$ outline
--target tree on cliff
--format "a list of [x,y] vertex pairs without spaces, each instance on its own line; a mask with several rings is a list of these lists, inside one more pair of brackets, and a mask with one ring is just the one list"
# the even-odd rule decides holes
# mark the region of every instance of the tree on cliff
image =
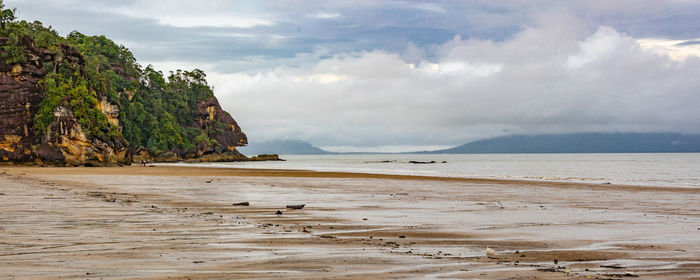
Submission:
[[[197,69],[190,71],[177,70],[165,76],[151,66],[141,67],[128,49],[103,36],[90,36],[74,31],[62,38],[51,26],[45,27],[38,21],[15,21],[15,9],[5,9],[4,2],[0,0],[0,65],[7,76],[12,71],[31,71],[37,80],[34,86],[44,92],[40,104],[30,104],[32,124],[27,124],[24,133],[29,138],[31,133],[30,149],[18,149],[31,154],[31,149],[38,149],[41,145],[59,138],[57,120],[62,123],[67,118],[80,127],[88,141],[121,147],[145,147],[157,154],[167,151],[174,151],[177,155],[191,158],[213,152],[222,153],[235,151],[233,147],[247,144],[246,137],[228,113],[222,111],[206,79],[206,73]],[[63,120],[55,118],[57,112],[65,112],[60,116]],[[10,82],[14,79],[4,79]]]
[[15,14],[17,9],[13,8],[9,9],[5,9],[5,5],[2,0],[0,0],[0,26],[3,30],[4,29],[6,28],[6,24],[15,20],[16,18]]

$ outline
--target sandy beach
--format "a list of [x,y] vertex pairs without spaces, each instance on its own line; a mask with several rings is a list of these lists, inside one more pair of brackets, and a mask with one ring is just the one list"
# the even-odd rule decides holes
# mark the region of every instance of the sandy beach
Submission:
[[[700,273],[700,189],[430,177],[327,172],[181,167],[48,168],[2,166],[0,174],[0,279],[270,279],[633,279],[699,279]],[[288,204],[307,204],[302,210],[286,209]],[[232,205],[240,202],[249,202],[250,206]],[[494,249],[494,254],[486,254],[486,247]]]

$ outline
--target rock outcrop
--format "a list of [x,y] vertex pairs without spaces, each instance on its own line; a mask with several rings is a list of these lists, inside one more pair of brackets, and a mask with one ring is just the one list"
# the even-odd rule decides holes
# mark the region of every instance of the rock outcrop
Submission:
[[[81,75],[86,75],[87,59],[75,48],[66,44],[59,44],[51,50],[37,47],[31,37],[24,36],[21,41],[21,49],[25,58],[21,63],[8,64],[5,59],[0,58],[0,157],[5,164],[22,164],[88,166],[120,165],[143,161],[154,162],[164,162],[187,161],[191,162],[212,161],[244,161],[249,159],[237,151],[235,147],[247,145],[247,138],[231,115],[223,110],[218,101],[212,94],[196,104],[191,115],[192,124],[182,123],[183,130],[200,131],[205,139],[198,142],[191,139],[187,139],[194,144],[194,148],[183,148],[161,149],[154,152],[139,145],[131,144],[122,136],[121,109],[118,104],[111,103],[104,92],[96,91],[92,114],[102,114],[99,119],[106,120],[102,127],[106,126],[119,131],[107,133],[105,129],[86,131],[85,120],[75,115],[78,109],[73,106],[87,106],[85,102],[72,102],[77,97],[61,96],[58,104],[54,106],[50,121],[42,129],[35,128],[37,115],[42,103],[47,98],[47,87],[43,82],[50,72],[60,67],[69,67]],[[111,63],[108,68],[125,81],[138,83],[138,77],[126,75],[125,66],[118,63]],[[116,98],[123,97],[131,100],[133,96],[139,94],[138,88],[120,89]],[[11,40],[7,37],[0,37],[0,47],[6,46]],[[185,134],[179,131],[178,138]],[[5,51],[0,48],[0,55]]]
[[[203,71],[198,69],[173,71],[167,76],[150,65],[142,67],[128,49],[103,36],[87,36],[75,30],[64,37],[50,27],[44,27],[41,22],[15,21],[9,17],[0,28],[0,164],[34,164],[43,165],[96,166],[130,164],[135,161],[162,162],[185,161],[240,161],[249,159],[235,149],[247,144],[247,138],[231,115],[222,109]],[[12,15],[15,11],[0,5],[1,14]]]
[[[34,118],[45,95],[45,88],[40,82],[46,74],[43,67],[67,61],[76,67],[85,67],[85,60],[78,50],[64,44],[59,45],[60,55],[46,49],[36,47],[32,39],[25,36],[22,40],[22,48],[25,53],[26,62],[10,65],[4,59],[0,59],[0,116],[0,155],[3,163],[11,163],[65,165],[92,165],[96,166],[107,165],[126,164],[131,162],[127,141],[122,136],[102,139],[86,135],[65,100],[53,110],[53,120],[45,131],[37,132],[34,128]],[[119,116],[117,107],[101,103],[108,118]],[[4,46],[10,39],[6,37],[0,37],[0,46]]]
[[240,160],[246,158],[235,149],[239,146],[245,146],[247,143],[247,138],[235,120],[230,115],[222,109],[217,99],[213,97],[200,103],[198,109],[194,126],[205,131],[210,131],[209,135],[215,145],[208,144],[201,141],[198,145],[196,155],[190,155],[188,159],[196,161],[225,161]]
[[280,159],[278,154],[261,154],[259,155],[250,157],[249,160],[250,161],[284,161],[286,160]]
[[133,156],[133,162],[136,163],[143,161],[150,162],[221,162],[244,161],[251,160],[237,151],[236,147],[247,145],[247,137],[230,114],[224,111],[216,98],[212,97],[203,101],[198,104],[198,109],[194,115],[195,120],[190,127],[195,128],[200,130],[209,132],[207,136],[214,141],[206,142],[203,141],[198,143],[195,151],[181,151],[177,150],[165,151],[156,154],[145,148],[141,147],[132,152]]
[[[38,143],[33,136],[33,118],[44,95],[44,89],[37,83],[44,75],[41,53],[30,49],[31,57],[35,59],[24,64],[8,65],[4,60],[0,59],[0,101],[0,156],[4,162],[33,162],[36,156],[33,146]],[[0,36],[0,45],[6,44],[10,38]]]
[[[70,109],[63,106],[59,106],[54,109],[54,120],[50,125],[46,133],[42,138],[40,142],[48,147],[55,149],[63,155],[63,160],[55,161],[51,164],[83,165],[94,166],[126,164],[131,163],[131,157],[128,153],[128,146],[125,140],[120,136],[113,141],[92,137],[86,135]],[[48,158],[39,153],[38,160],[46,162]]]

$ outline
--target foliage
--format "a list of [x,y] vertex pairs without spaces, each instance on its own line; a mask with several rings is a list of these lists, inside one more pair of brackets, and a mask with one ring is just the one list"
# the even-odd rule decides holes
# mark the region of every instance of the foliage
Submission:
[[5,9],[5,6],[2,0],[0,0],[0,28],[5,29],[7,23],[13,21],[17,18],[15,16],[16,10],[15,8],[9,9]]
[[208,137],[207,134],[203,133],[201,133],[194,138],[196,143],[204,142],[205,143],[208,145],[214,145],[219,143],[215,140]]
[[1,57],[5,60],[5,63],[9,65],[18,64],[26,62],[25,52],[22,47],[22,43],[21,38],[18,34],[13,33],[8,36],[9,39],[5,45],[0,48],[2,51]]
[[49,74],[44,78],[43,83],[46,89],[46,96],[39,105],[39,110],[35,116],[35,132],[40,134],[44,133],[53,120],[54,116],[53,111],[56,106],[67,103],[72,110],[74,115],[78,122],[87,134],[100,138],[110,137],[119,137],[118,128],[109,124],[106,117],[96,106],[98,101],[96,92],[87,88],[87,81],[77,72],[67,77],[66,73],[58,73],[54,72]]
[[214,143],[208,137],[202,138],[197,136],[208,132],[191,127],[195,121],[194,117],[199,103],[213,96],[213,93],[207,83],[203,71],[196,69],[192,71],[179,71],[171,72],[166,81],[161,72],[154,69],[150,65],[141,71],[140,84],[134,95],[122,95],[120,99],[120,107],[123,111],[120,115],[120,120],[124,127],[123,132],[125,137],[133,144],[143,146],[156,151],[174,149],[191,150],[200,142],[205,142],[210,145]]
[[[142,68],[128,49],[103,36],[88,36],[76,31],[71,32],[64,39],[50,26],[46,27],[40,22],[15,21],[15,9],[4,9],[4,1],[0,0],[0,36],[7,37],[6,42],[0,49],[0,57],[9,65],[26,63],[28,59],[28,42],[33,42],[36,47],[47,49],[52,53],[52,61],[43,60],[43,69],[46,74],[40,83],[45,89],[45,95],[34,118],[34,128],[36,135],[45,135],[54,119],[55,107],[63,106],[71,110],[76,119],[87,135],[105,140],[114,140],[123,136],[132,146],[144,146],[157,152],[168,150],[192,151],[200,141],[212,146],[218,144],[208,136],[223,125],[214,124],[212,128],[202,129],[194,122],[199,103],[214,96],[206,80],[206,74],[200,70],[170,72],[166,79],[162,73],[149,66]],[[109,124],[106,117],[97,107],[99,100],[106,100],[119,107],[119,127]],[[74,56],[72,48],[80,52],[83,62],[76,63],[67,56]]]

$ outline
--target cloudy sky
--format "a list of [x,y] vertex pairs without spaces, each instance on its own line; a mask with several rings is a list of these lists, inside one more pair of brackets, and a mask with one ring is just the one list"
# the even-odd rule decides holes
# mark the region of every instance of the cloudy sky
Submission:
[[618,132],[671,132],[700,133],[700,1],[650,1],[639,0],[621,1],[406,1],[240,1],[150,0],[146,1],[6,0],[6,6],[17,7],[19,19],[38,20],[64,34],[76,29],[87,35],[105,35],[131,49],[142,65],[152,64],[165,72],[180,68],[205,70],[224,109],[230,112],[248,135],[250,142],[280,139],[300,139],[334,151],[410,151],[453,146],[481,138],[518,133]]

